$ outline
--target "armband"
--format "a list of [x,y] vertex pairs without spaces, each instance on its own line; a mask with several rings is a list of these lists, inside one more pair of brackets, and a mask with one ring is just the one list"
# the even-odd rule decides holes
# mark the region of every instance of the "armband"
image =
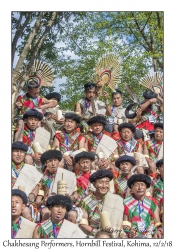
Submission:
[[157,222],[154,226],[157,228],[163,224],[161,222]]
[[[88,220],[84,218],[83,217],[79,223],[79,225],[89,225],[88,222]],[[93,228],[92,229],[93,231]]]
[[123,226],[127,226],[131,228],[131,222],[127,221],[123,221],[122,224]]

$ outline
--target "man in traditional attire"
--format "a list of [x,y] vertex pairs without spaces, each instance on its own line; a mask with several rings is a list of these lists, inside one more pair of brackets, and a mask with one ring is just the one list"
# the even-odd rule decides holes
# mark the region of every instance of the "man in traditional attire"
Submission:
[[64,117],[63,117],[60,119],[58,119],[57,112],[58,110],[62,110],[61,109],[58,103],[59,103],[61,99],[61,95],[60,94],[56,92],[54,92],[47,94],[45,97],[46,99],[51,101],[52,100],[56,102],[57,102],[57,106],[45,109],[45,113],[46,112],[44,116],[45,117],[43,121],[42,120],[42,124],[46,130],[48,130],[51,134],[50,138],[50,143],[53,144],[53,138],[57,130],[59,130],[63,128],[64,124]]
[[131,120],[128,122],[135,122],[136,124],[136,128],[141,129],[143,129],[149,131],[149,133],[153,131],[154,129],[154,124],[158,122],[159,122],[159,120],[161,112],[160,104],[157,98],[157,94],[151,91],[152,90],[148,90],[143,93],[143,97],[146,99],[144,101],[141,105],[141,109],[142,113],[141,116],[139,116],[133,119],[133,121]]
[[144,174],[134,174],[128,179],[127,184],[128,186],[131,190],[131,195],[124,199],[124,218],[123,218],[125,222],[128,221],[131,223],[131,230],[129,234],[131,238],[132,238],[138,234],[139,235],[146,235],[151,233],[152,237],[155,233],[158,237],[162,237],[162,229],[159,214],[159,209],[156,202],[155,201],[152,197],[148,197],[144,194],[146,194],[146,189],[150,187],[151,183],[151,178],[148,176]]
[[121,119],[121,122],[128,122],[128,120],[125,115],[125,108],[122,106],[123,98],[122,92],[118,90],[116,90],[116,91],[112,93],[112,101],[113,105],[111,107],[107,98],[108,98],[108,94],[105,90],[104,94],[106,106],[106,115],[108,116],[107,119],[107,123],[110,128],[111,132],[113,132],[113,137],[117,137],[119,140],[118,123],[118,119]]
[[52,182],[54,182],[59,164],[62,158],[62,155],[60,151],[56,150],[48,150],[41,155],[41,163],[43,167],[43,172],[44,172],[43,176],[39,182],[29,195],[29,200],[32,213],[32,217],[34,218],[36,223],[37,221],[41,219],[41,213],[43,218],[47,218],[50,213],[50,212],[46,206],[45,208],[45,202],[49,195],[50,189]]
[[133,124],[127,123],[123,123],[119,125],[118,130],[119,130],[121,139],[120,138],[117,142],[117,149],[118,153],[116,154],[120,155],[129,153],[133,152],[137,152],[142,153],[142,147],[139,142],[134,139],[133,136],[135,132],[135,126]]
[[54,147],[58,147],[58,149],[62,152],[64,161],[68,168],[69,170],[69,166],[73,166],[73,160],[71,157],[69,153],[77,150],[81,148],[85,148],[85,139],[82,133],[80,132],[79,125],[81,121],[81,117],[74,113],[66,113],[65,118],[64,125],[64,129],[56,132],[53,144]]
[[25,156],[27,151],[28,151],[28,147],[22,142],[21,141],[17,141],[13,143],[12,144],[12,187],[13,187],[24,165]]
[[145,141],[144,146],[143,154],[148,155],[151,160],[155,162],[157,161],[159,157],[162,158],[163,156],[163,150],[160,149],[163,147],[163,123],[155,123],[154,126],[155,131],[154,132],[154,138],[151,140]]
[[89,182],[89,178],[92,173],[91,171],[92,169],[92,163],[95,159],[95,154],[90,152],[82,152],[78,154],[77,154],[74,159],[76,163],[78,163],[80,167],[80,171],[79,172],[76,176],[77,182],[77,192],[79,196],[79,200],[80,199],[85,196],[88,192]]
[[[27,196],[24,192],[18,189],[12,189],[12,238],[32,238],[33,232],[35,228],[36,224],[21,216],[21,215],[23,211],[26,207],[28,201]],[[28,230],[25,229],[28,228]]]
[[[103,130],[106,124],[106,118],[101,116],[95,116],[91,118],[87,122],[91,129],[92,130],[88,132],[86,136],[85,135],[86,141],[85,146],[88,151],[91,152],[96,152],[98,145],[100,142],[103,136]],[[111,163],[114,162],[114,153],[113,153],[107,158],[109,159],[101,159],[98,165],[99,168],[107,168],[109,164],[112,166]]]
[[38,224],[34,231],[33,238],[59,238],[59,232],[61,228],[65,218],[66,212],[69,212],[72,208],[72,203],[70,198],[66,196],[60,195],[53,195],[55,196],[51,196],[47,199],[46,206],[51,212],[51,217],[47,220],[42,223]]
[[[161,202],[163,198],[163,188],[164,184],[163,186],[164,173],[163,169],[164,169],[163,159],[160,160],[156,162],[156,166],[159,171],[160,174],[157,174],[155,178],[153,178],[151,185],[153,189],[153,196],[157,201],[159,205],[160,208],[161,206]],[[156,171],[155,173],[157,173]]]
[[41,82],[41,79],[37,76],[30,76],[28,80],[27,81],[27,92],[23,95],[18,96],[17,100],[16,105],[18,109],[18,115],[21,116],[29,109],[35,109],[33,108],[41,109],[42,112],[46,109],[50,107],[55,107],[57,103],[54,100],[50,101],[45,98],[41,97],[39,94]]
[[106,107],[105,103],[95,98],[96,92],[96,84],[89,82],[85,84],[84,87],[85,98],[80,99],[75,105],[75,112],[77,112],[81,115],[82,119],[82,122],[81,122],[83,126],[85,131],[89,130],[88,129],[88,126],[86,122],[92,117],[97,115],[101,115],[105,116],[106,112]]
[[[39,206],[38,208],[43,205],[44,200],[45,199],[49,196],[50,190],[54,181],[56,177],[57,171],[59,167],[59,164],[62,159],[62,153],[58,150],[49,150],[45,152],[44,152],[41,157],[41,162],[44,167],[44,175],[36,186],[31,192],[29,195],[29,200],[34,201],[36,202],[36,196],[37,198],[37,203],[36,205]],[[74,199],[74,197],[77,196],[78,198],[78,195],[76,191],[70,195],[70,197],[73,201]],[[44,198],[41,195],[41,197],[37,197],[38,196],[40,190],[44,191]]]
[[40,163],[40,161],[41,153],[36,153],[32,154],[31,149],[31,147],[35,138],[36,128],[38,127],[39,121],[41,121],[43,118],[43,114],[35,109],[30,109],[25,112],[23,116],[24,123],[22,127],[18,127],[18,128],[16,131],[15,138],[18,138],[18,140],[23,142],[27,147],[28,145],[28,150],[27,154],[25,158],[25,162],[31,165],[33,165],[33,160],[37,161],[36,162],[36,163]]
[[[44,192],[44,198],[48,197],[50,188],[52,183],[54,180],[59,166],[59,162],[60,162],[62,158],[62,154],[60,151],[56,150],[48,150],[41,155],[41,165],[46,167],[42,170],[44,170],[44,174],[40,181],[37,185],[32,191],[29,195],[29,200],[34,201],[35,201],[36,198],[39,192],[39,190],[43,190]],[[40,197],[40,202],[38,198],[38,204],[43,205],[41,202],[43,199],[43,197]]]
[[129,178],[130,178],[132,174],[131,171],[132,167],[136,165],[136,161],[135,158],[127,155],[123,155],[125,156],[120,156],[116,161],[115,163],[117,168],[121,169],[120,170],[120,173],[118,177],[114,180],[115,193],[119,195],[123,198],[126,198],[127,195],[129,195],[128,190],[127,182]]
[[[109,182],[113,179],[113,175],[110,170],[103,169],[97,171],[90,176],[89,181],[93,184],[96,189],[94,192],[85,196],[80,203],[80,206],[84,213],[83,218],[87,219],[88,223],[83,222],[79,222],[80,227],[87,235],[91,235],[94,236],[96,232],[100,229],[100,214],[102,211],[104,205],[105,199],[109,190]],[[111,232],[114,230],[110,227],[108,227],[103,229],[106,231]],[[122,204],[121,197],[118,202],[118,206],[120,206],[120,201]],[[116,195],[110,194],[113,196],[118,196]],[[123,216],[123,211],[122,214]]]

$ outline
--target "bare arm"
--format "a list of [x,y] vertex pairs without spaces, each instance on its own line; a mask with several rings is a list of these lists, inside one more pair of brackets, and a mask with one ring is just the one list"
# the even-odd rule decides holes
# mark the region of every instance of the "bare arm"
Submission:
[[80,229],[86,234],[90,234],[92,230],[92,227],[88,225],[84,224],[80,224],[82,225],[79,225]]
[[107,116],[111,116],[112,115],[112,111],[108,100],[109,95],[107,91],[104,91],[104,96],[106,107],[106,114]]
[[[159,228],[161,228],[161,223],[159,214],[160,212],[159,207],[157,206],[155,211],[154,212],[154,217],[156,221],[156,223],[160,223],[160,225],[156,227]],[[159,229],[158,230],[153,237],[154,238],[162,238],[163,234],[162,236],[162,230],[159,231]]]
[[155,211],[154,212],[154,217],[156,221],[156,222],[160,222],[160,215],[159,217],[160,210],[158,206],[157,206]]
[[139,122],[141,118],[142,110],[139,108],[137,108],[136,111],[136,117],[133,119],[129,119],[128,122],[134,124],[138,123]]
[[55,136],[53,143],[53,147],[57,147],[56,146],[60,149],[60,145],[59,141]]
[[106,114],[107,116],[111,116],[112,114],[112,112],[110,104],[107,104],[106,107]]
[[82,116],[81,108],[80,103],[77,102],[75,105],[75,112],[79,112],[79,115]]
[[142,104],[141,105],[141,110],[143,111],[150,105],[157,102],[157,98],[153,98],[148,100],[144,103]]
[[84,148],[85,148],[85,137],[82,137],[82,138],[79,143],[79,149]]
[[85,137],[85,142],[84,146],[87,151],[88,151],[88,141]]
[[125,213],[123,216],[123,221],[128,221],[128,217]]
[[47,103],[44,103],[44,104],[38,107],[39,108],[43,110],[47,109],[48,108],[56,107],[57,103],[57,101],[55,100],[51,100]]
[[36,227],[33,233],[33,237],[31,238],[40,238],[40,236],[38,232],[39,226],[40,225],[36,226]]
[[117,143],[117,148],[115,150],[115,154],[119,156],[118,148],[118,144]]
[[148,172],[149,174],[156,173],[157,173],[156,168],[156,163],[151,160],[152,159],[146,158],[146,160],[148,164],[149,167]]
[[35,196],[35,198],[38,194],[39,190],[39,185],[36,185],[34,189],[33,189],[29,195],[29,198],[31,193],[31,195],[34,194]]
[[143,154],[145,155],[149,155],[149,152],[147,147],[144,143],[143,150]]
[[[79,226],[82,231],[87,234],[90,234],[92,230],[92,227],[88,225],[84,224],[80,224]],[[83,213],[82,219],[83,218],[88,220],[88,215],[87,211],[84,210],[84,208],[81,208]]]
[[137,152],[141,153],[142,155],[142,147],[140,143],[139,142],[139,146]]

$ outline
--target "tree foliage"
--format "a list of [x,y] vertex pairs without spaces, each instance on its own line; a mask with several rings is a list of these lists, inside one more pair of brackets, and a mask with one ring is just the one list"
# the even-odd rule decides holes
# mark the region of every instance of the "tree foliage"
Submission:
[[[123,83],[127,83],[134,93],[141,99],[141,95],[145,87],[138,85],[140,79],[151,71],[163,71],[163,12],[55,12],[26,12],[18,13],[14,12],[12,16],[12,29],[14,36],[18,37],[18,42],[13,41],[13,51],[19,54],[19,59],[23,54],[25,47],[27,51],[24,58],[22,57],[23,64],[29,65],[28,69],[29,71],[34,58],[40,59],[52,66],[55,76],[61,78],[66,76],[66,81],[60,85],[60,91],[63,97],[62,105],[64,109],[72,109],[77,100],[81,98],[83,94],[83,85],[89,80],[94,72],[94,68],[100,56],[108,52],[114,52],[119,56],[122,67],[122,76],[119,88],[125,93],[127,103],[128,99],[128,95],[124,87]],[[30,43],[28,42],[34,29],[35,33]]]

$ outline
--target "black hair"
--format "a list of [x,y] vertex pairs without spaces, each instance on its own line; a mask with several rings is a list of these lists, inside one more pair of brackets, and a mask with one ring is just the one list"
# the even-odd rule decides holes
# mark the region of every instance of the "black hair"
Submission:
[[103,235],[107,235],[111,238],[113,238],[113,237],[112,233],[106,231],[102,229],[98,230],[100,231],[97,231],[94,237],[94,238],[98,238],[99,236],[105,234]]
[[87,121],[87,123],[89,126],[94,123],[99,123],[103,124],[103,129],[105,127],[107,122],[105,117],[97,115],[98,116],[95,116],[91,118]]
[[41,85],[37,83],[39,82],[37,82],[33,79],[30,79],[27,83],[27,87],[28,89],[39,88],[40,86]]
[[46,208],[47,206],[50,210],[50,207],[53,207],[55,205],[61,205],[66,208],[67,212],[69,212],[72,208],[73,204],[71,200],[68,196],[63,196],[65,195],[57,194],[59,195],[49,196],[49,197],[46,202]]
[[98,170],[91,175],[89,179],[89,182],[92,183],[96,181],[97,179],[101,179],[107,177],[110,179],[110,182],[113,178],[113,174],[110,170],[106,169],[102,169]]
[[24,205],[25,203],[25,206],[28,202],[28,199],[26,193],[18,189],[12,189],[12,196],[17,196],[21,198],[23,202]]
[[57,100],[58,103],[61,99],[61,95],[57,92],[53,92],[48,94],[44,97],[49,100],[53,98]]
[[161,167],[162,164],[163,166],[163,159],[160,159],[160,160],[156,162],[156,166],[157,168]]
[[58,150],[48,150],[44,152],[41,156],[40,160],[43,166],[44,164],[45,166],[46,161],[50,159],[54,159],[55,158],[59,160],[57,161],[61,161],[62,159],[62,153]]
[[88,91],[93,88],[96,88],[96,84],[89,82],[87,82],[84,86],[84,90],[87,91]]
[[68,119],[70,119],[76,122],[78,123],[76,124],[80,124],[81,120],[81,117],[75,113],[73,112],[68,112],[70,113],[66,113],[65,116],[65,120]]
[[120,90],[116,89],[115,92],[112,93],[112,97],[113,99],[114,95],[119,94],[122,98],[123,96],[123,94]]

